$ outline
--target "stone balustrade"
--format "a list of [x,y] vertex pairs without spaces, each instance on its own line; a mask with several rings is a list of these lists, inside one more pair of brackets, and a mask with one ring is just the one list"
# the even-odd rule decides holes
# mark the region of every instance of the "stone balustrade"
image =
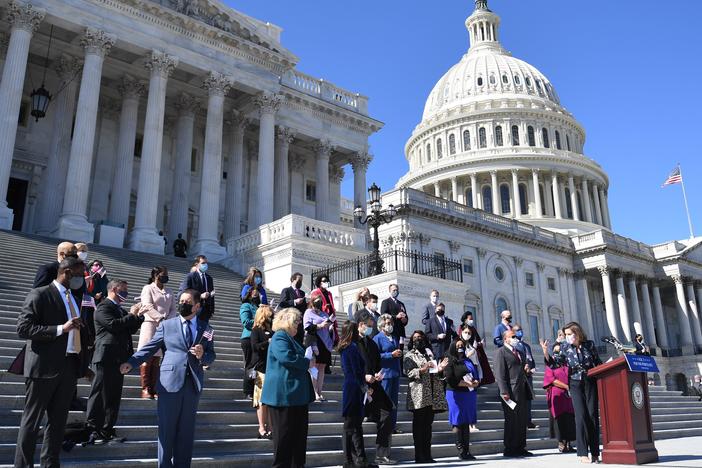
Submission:
[[618,235],[606,230],[600,230],[581,235],[571,237],[574,247],[578,250],[600,246],[607,246],[614,247],[627,253],[647,257],[653,260],[654,256],[653,248],[642,243],[620,235]]
[[289,70],[281,77],[280,82],[283,85],[297,90],[303,93],[317,97],[325,101],[351,109],[363,115],[368,115],[368,101],[367,97],[343,89],[327,81],[310,76],[296,70]]

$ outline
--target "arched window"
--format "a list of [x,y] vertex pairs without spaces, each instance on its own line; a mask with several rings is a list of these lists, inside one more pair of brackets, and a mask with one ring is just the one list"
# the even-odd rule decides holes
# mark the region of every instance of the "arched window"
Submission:
[[544,196],[544,186],[540,184],[539,185],[539,189],[538,187],[542,208],[541,206],[542,216],[546,216],[546,200]]
[[472,190],[473,189],[469,188],[465,190],[465,195],[464,202],[465,200],[465,205],[471,208],[474,208],[473,204],[472,195]]
[[470,131],[468,130],[464,130],[463,133],[463,150],[468,152],[471,148],[470,137]]
[[528,126],[527,131],[528,129],[528,142],[529,146],[533,147],[536,146],[534,129],[532,126]]
[[559,150],[563,149],[562,148],[560,134],[558,130],[556,130],[555,133],[556,148]]
[[518,146],[520,145],[519,134],[519,128],[517,125],[513,125],[511,129],[512,145],[514,146]]
[[449,137],[449,151],[450,155],[454,155],[456,152],[456,141],[455,136],[454,134],[450,134]]
[[486,131],[484,127],[480,127],[482,128],[479,128],[479,148],[486,148],[487,144]]
[[482,190],[483,205],[483,209],[488,212],[492,212],[493,211],[492,206],[492,194],[491,187],[489,186],[485,186]]
[[528,87],[531,87],[531,80],[529,76],[528,76],[526,77],[525,78],[525,82]]
[[443,150],[442,139],[440,138],[436,140],[437,154],[437,159],[441,159],[443,156]]
[[427,162],[430,162],[431,160],[431,145],[427,143],[426,148]]
[[573,213],[571,201],[571,194],[570,190],[567,186],[564,191],[565,192],[566,218],[573,219]]
[[520,198],[520,212],[523,216],[528,214],[528,193],[526,184],[520,183],[518,187]]
[[540,94],[544,93],[543,92],[542,85],[541,87],[541,82],[538,78],[536,81],[536,86]]
[[495,302],[495,313],[497,320],[498,324],[501,320],[500,314],[505,310],[508,310],[509,308],[507,301],[502,297],[498,297]]
[[483,86],[483,79],[482,77],[478,77],[477,81],[477,85],[479,86]]
[[566,138],[567,150],[570,151],[571,151],[571,147],[569,135],[566,134]]
[[507,76],[508,75],[504,74],[502,76],[502,81],[504,84],[508,84],[509,81]]
[[490,84],[496,84],[496,80],[494,75],[490,75],[489,80]]
[[503,138],[502,127],[498,125],[495,129],[495,138],[496,146],[503,146]]
[[548,131],[546,128],[542,128],[542,134],[543,146],[546,148],[550,148],[549,136]]
[[519,76],[515,74],[514,76],[514,80],[515,84],[520,85],[521,81]]
[[506,214],[510,213],[511,209],[510,204],[510,187],[506,184],[500,185],[500,190],[501,212],[502,214]]

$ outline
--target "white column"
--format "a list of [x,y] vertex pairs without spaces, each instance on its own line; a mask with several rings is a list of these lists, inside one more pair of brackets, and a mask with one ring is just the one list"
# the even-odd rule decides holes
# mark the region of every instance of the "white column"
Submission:
[[228,241],[240,235],[241,213],[243,202],[242,195],[244,145],[244,137],[246,129],[249,124],[248,118],[243,117],[237,110],[232,127],[232,137],[229,160],[228,161],[228,174],[226,186],[225,229],[225,240]]
[[100,100],[99,109],[98,124],[96,132],[96,150],[93,157],[92,172],[90,179],[90,188],[88,218],[93,223],[108,220],[108,213],[111,188],[114,176],[119,129],[118,129],[120,113],[120,101],[104,96]]
[[157,220],[160,169],[161,165],[163,138],[165,103],[168,78],[178,64],[178,58],[153,50],[145,65],[150,72],[150,76],[143,142],[138,184],[135,225],[130,234],[128,245],[130,249],[146,252],[163,254],[164,250],[163,238],[159,236],[156,224]]
[[11,33],[7,49],[0,87],[0,229],[12,229],[14,215],[12,210],[7,207],[6,196],[8,189],[20,110],[31,38],[45,16],[45,11],[34,8],[31,4],[25,5],[19,4],[13,1],[7,7],[6,18],[11,26]]
[[217,72],[210,72],[202,87],[208,91],[208,101],[204,151],[202,164],[199,211],[199,219],[197,241],[193,249],[196,254],[206,256],[209,260],[216,261],[223,259],[227,254],[226,249],[219,244],[220,194],[222,175],[222,148],[224,105],[225,95],[229,92],[231,85],[230,78]]
[[458,202],[458,183],[457,176],[456,178],[455,176],[451,178],[452,196],[452,201],[457,202]]
[[680,346],[693,346],[693,341],[692,334],[690,328],[689,315],[685,295],[682,276],[678,275],[673,275],[672,278],[675,284],[676,292],[676,303],[681,340]]
[[290,192],[289,149],[290,145],[294,139],[295,134],[291,129],[279,126],[276,132],[275,157],[275,179],[274,190],[275,194],[274,205],[274,219],[278,219],[285,216],[290,213]]
[[122,105],[121,109],[117,150],[117,158],[115,166],[115,173],[112,183],[112,194],[109,212],[110,221],[123,225],[126,230],[128,225],[131,191],[133,176],[133,170],[134,152],[137,128],[138,110],[140,97],[145,93],[144,84],[125,74],[118,89],[122,97]]
[[434,182],[433,186],[434,188],[434,196],[438,198],[442,197],[441,196],[441,193],[440,182]]
[[319,142],[315,145],[316,159],[316,189],[315,216],[317,220],[323,221],[327,221],[329,217],[328,203],[329,199],[329,161],[331,154],[334,150],[333,146],[327,139]]
[[607,324],[611,335],[620,340],[619,329],[617,322],[617,315],[612,298],[612,292],[610,276],[610,268],[607,266],[596,267],[600,273],[602,278],[603,294],[605,302],[605,308]]
[[658,342],[662,348],[669,348],[669,343],[667,333],[667,328],[666,319],[664,315],[660,293],[660,287],[658,283],[654,281],[652,290],[654,311],[656,316],[656,329],[658,332]]
[[574,273],[577,301],[576,299],[576,304],[578,311],[578,321],[589,330],[590,334],[594,335],[595,331],[593,321],[589,295],[589,293],[586,272],[582,271]]
[[642,318],[639,305],[638,296],[637,286],[636,281],[636,276],[632,274],[628,278],[628,286],[631,305],[632,317],[634,323],[639,323],[643,331],[645,325]]
[[623,273],[619,272],[616,276],[617,296],[620,324],[624,333],[624,336],[627,341],[631,341],[632,336],[631,333],[631,325],[629,317],[625,288],[624,289]]
[[604,225],[603,221],[601,208],[599,194],[599,189],[598,185],[593,183],[593,198],[595,207],[596,223],[600,225]]
[[569,201],[572,207],[573,219],[577,221],[581,220],[580,214],[578,209],[577,196],[577,192],[575,186],[574,179],[572,174],[568,174],[568,183],[570,194],[570,199]]
[[339,224],[341,219],[340,210],[341,193],[340,186],[345,174],[344,167],[332,164],[329,169],[330,183],[329,208],[327,214],[327,221],[334,224]]
[[[302,215],[305,195],[305,185],[303,173],[306,161],[304,155],[295,153],[290,155],[289,163],[291,174],[291,183],[290,187],[291,199],[290,198],[291,213]],[[365,207],[366,201],[365,194],[358,205]],[[356,187],[357,182],[355,182]],[[363,184],[365,187],[365,182]]]
[[490,171],[491,179],[492,204],[492,210],[493,214],[500,214],[501,210],[501,201],[499,196],[499,192],[497,178],[497,171],[493,170],[494,171]]
[[543,182],[544,186],[544,199],[542,200],[544,204],[546,216],[551,217],[555,217],[553,206],[553,199],[552,195],[553,193],[551,181],[549,177],[544,176]]
[[648,282],[648,278],[641,278],[640,282],[643,308],[643,320],[645,324],[644,331],[644,337],[647,343],[652,346],[658,346],[655,333],[655,329]]
[[542,218],[543,214],[542,202],[541,197],[539,180],[538,169],[532,169],[532,180],[534,193],[535,205],[535,218]]
[[479,194],[478,193],[479,189],[477,183],[477,176],[475,173],[471,173],[470,175],[472,206],[475,209],[482,208],[478,203],[478,198]]
[[88,28],[80,42],[85,50],[85,56],[73,133],[62,213],[53,232],[53,236],[91,243],[94,237],[94,226],[87,221],[87,208],[96,129],[97,115],[104,58],[115,42],[115,38],[100,30]]
[[562,219],[561,209],[560,194],[558,179],[557,173],[554,170],[551,174],[551,185],[553,197],[554,215],[556,219]]
[[[260,115],[259,136],[259,147],[256,182],[257,194],[256,220],[252,225],[249,219],[249,229],[272,222],[274,218],[273,190],[269,188],[274,171],[275,127],[275,115],[283,100],[282,96],[268,92],[258,94],[254,102],[258,106]],[[268,186],[268,189],[261,189]]]
[[182,234],[183,239],[188,243],[188,213],[190,202],[191,168],[195,121],[195,115],[200,109],[200,103],[196,98],[186,93],[181,93],[175,104],[178,114],[176,122],[176,142],[174,176],[171,199],[171,208],[168,232],[171,243],[177,238],[178,234]]
[[584,221],[593,222],[592,212],[590,202],[589,190],[588,183],[587,179],[583,176],[581,184],[581,196],[582,202],[584,209]]
[[699,320],[702,327],[702,282],[698,282],[697,285],[697,295],[698,317],[698,322]]
[[512,189],[513,211],[513,217],[517,219],[521,218],[521,198],[519,190],[518,176],[518,172],[516,169],[512,169]]
[[600,192],[601,194],[601,206],[603,213],[605,225],[607,228],[611,229],[611,221],[608,206],[608,200],[607,193],[604,189]]
[[[352,156],[351,163],[354,174],[354,207],[362,207],[365,212],[366,208],[367,201],[366,194],[366,182],[367,168],[373,157],[366,151],[361,151]],[[362,228],[359,219],[354,217],[354,224],[356,228]]]
[[246,141],[246,165],[247,169],[246,176],[246,205],[247,209],[246,220],[247,232],[257,228],[256,206],[257,202],[257,198],[256,189],[257,189],[256,180],[258,160],[258,142],[251,138]]
[[48,156],[48,163],[42,179],[38,213],[38,225],[37,233],[48,236],[56,225],[63,203],[71,142],[71,134],[79,81],[75,78],[82,68],[82,64],[77,58],[64,54],[58,59],[54,68],[59,78],[60,87],[64,90],[55,97],[54,117],[51,140]]
[[695,295],[694,285],[691,281],[686,284],[688,304],[691,314],[690,313],[691,330],[694,340],[695,345],[702,348],[702,328],[700,322],[699,307]]

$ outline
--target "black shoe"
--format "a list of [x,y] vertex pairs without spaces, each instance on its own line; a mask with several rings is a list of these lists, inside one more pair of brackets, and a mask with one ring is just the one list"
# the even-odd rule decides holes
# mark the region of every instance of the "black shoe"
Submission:
[[526,450],[522,450],[519,454],[519,456],[528,457],[535,455],[533,453]]
[[476,457],[474,456],[468,452],[460,454],[460,458],[463,460],[476,460]]
[[85,412],[87,409],[87,403],[83,400],[79,398],[76,398],[71,401],[70,408],[69,406],[70,411],[80,411]]
[[532,422],[530,422],[527,426],[528,429],[534,429],[539,428],[539,425],[537,425]]
[[512,452],[506,451],[504,452],[503,453],[503,457],[508,458],[517,458],[521,456],[521,454],[519,454]]
[[108,442],[108,438],[103,434],[99,431],[93,431],[90,435],[87,444],[90,445],[100,445],[104,444]]
[[392,434],[402,434],[405,432],[400,429],[397,428],[393,430]]

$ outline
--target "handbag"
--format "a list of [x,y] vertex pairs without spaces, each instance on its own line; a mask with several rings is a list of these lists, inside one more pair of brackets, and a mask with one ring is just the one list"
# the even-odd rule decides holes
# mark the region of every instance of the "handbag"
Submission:
[[24,366],[26,350],[26,343],[20,351],[8,368],[7,372],[18,375],[24,375]]

